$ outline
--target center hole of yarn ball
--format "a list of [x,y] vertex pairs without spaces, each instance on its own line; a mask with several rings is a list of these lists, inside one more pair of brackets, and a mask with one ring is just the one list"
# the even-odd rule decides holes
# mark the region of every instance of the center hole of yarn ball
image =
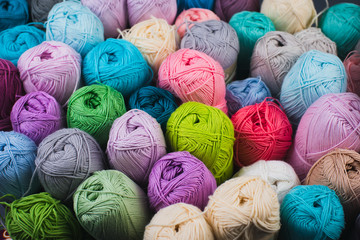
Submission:
[[183,173],[182,163],[175,162],[171,162],[164,170],[162,173],[162,178],[169,181],[175,178]]
[[321,207],[320,202],[320,200],[317,200],[313,203],[313,207],[317,208]]
[[113,53],[107,53],[108,61],[108,63],[114,63],[118,62],[117,56]]
[[86,105],[88,108],[95,109],[99,106],[101,105],[101,98],[98,96],[99,95],[93,92],[88,92],[84,98],[85,107]]
[[7,145],[4,144],[2,145],[0,145],[0,151],[3,151],[1,152],[5,151],[5,146]]
[[40,59],[43,60],[47,60],[52,59],[51,53],[50,53],[46,51],[44,52],[40,55]]
[[175,231],[178,232],[179,231],[179,227],[180,227],[177,223],[175,226]]
[[92,185],[88,190],[87,194],[86,196],[88,200],[92,201],[96,201],[99,196],[99,192],[101,192],[104,188],[102,184],[100,183],[99,183]]
[[7,11],[9,9],[10,5],[8,1],[5,1],[1,3],[1,7],[5,10]]
[[74,15],[68,15],[67,18],[68,20],[72,21],[73,25],[74,24],[78,22],[78,16],[73,14]]
[[282,43],[284,42],[279,41],[275,41],[277,42],[276,45],[277,47],[281,47],[286,46]]
[[42,103],[44,102],[37,100],[39,99],[30,99],[25,103],[24,108],[25,110],[29,112],[36,113],[46,113],[46,106]]
[[246,201],[247,203],[249,199],[245,197],[240,197],[239,201],[239,205],[242,205],[246,203]]
[[346,172],[349,178],[352,178],[350,179],[357,177],[357,176],[359,173],[358,169],[360,169],[360,163],[356,161],[351,161],[346,164]]

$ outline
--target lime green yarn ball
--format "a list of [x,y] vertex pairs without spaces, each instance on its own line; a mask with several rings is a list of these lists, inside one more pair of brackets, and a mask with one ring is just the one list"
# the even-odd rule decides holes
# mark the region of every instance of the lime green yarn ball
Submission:
[[213,174],[218,184],[222,183],[231,177],[233,173],[233,158],[234,128],[231,121],[221,110],[201,103],[193,102],[188,102],[183,104],[174,111],[169,119],[167,124],[166,139],[172,151],[187,151],[202,161]]
[[74,211],[80,223],[87,232],[97,239],[115,240],[122,239],[132,240],[138,239],[142,239],[145,229],[146,224],[150,222],[150,214],[148,209],[147,198],[142,189],[122,172],[115,170],[105,170],[96,172],[79,186],[73,197],[74,201]]
[[94,137],[103,148],[106,147],[111,127],[115,119],[123,115],[126,111],[126,109],[123,97],[121,93],[110,87],[105,85],[93,85],[79,88],[71,97],[68,104],[67,119],[68,128],[78,128],[88,133]]

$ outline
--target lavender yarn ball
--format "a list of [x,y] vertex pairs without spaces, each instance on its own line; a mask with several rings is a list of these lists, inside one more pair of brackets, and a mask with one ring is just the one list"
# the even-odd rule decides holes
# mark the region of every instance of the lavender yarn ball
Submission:
[[215,178],[202,161],[201,161],[186,151],[180,152],[173,152],[166,155],[156,162],[149,177],[148,194],[151,208],[157,211],[167,206],[181,202],[191,204],[203,210],[208,202],[208,197],[213,194],[217,186]]

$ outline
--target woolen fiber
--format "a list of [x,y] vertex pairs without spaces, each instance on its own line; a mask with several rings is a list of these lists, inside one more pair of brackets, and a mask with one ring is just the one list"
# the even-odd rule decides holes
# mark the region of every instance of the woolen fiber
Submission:
[[181,49],[176,52],[168,56],[159,69],[158,87],[169,91],[177,97],[183,102],[187,102],[191,101],[203,103],[207,105],[215,107],[227,113],[227,107],[225,97],[226,93],[226,89],[224,75],[224,71],[220,64],[212,58],[206,54],[192,49]]
[[18,68],[20,73],[20,77],[23,83],[24,88],[27,93],[38,91],[44,91],[52,96],[62,105],[66,105],[70,97],[80,85],[81,69],[81,56],[71,47],[61,42],[51,41],[46,41],[32,48],[23,53],[19,59],[18,64]]
[[234,130],[233,124],[227,116],[220,110],[197,102],[189,102],[183,104],[175,110],[175,111],[170,117],[167,124],[166,140],[171,151],[187,151],[194,156],[203,162],[213,174],[218,184],[220,184],[230,178],[233,173],[233,158]]
[[224,21],[229,22],[232,16],[237,13],[245,11],[255,12],[259,12],[260,10],[260,1],[258,0],[215,0],[214,12]]
[[355,51],[350,53],[343,63],[345,67],[347,78],[347,91],[357,93],[355,94],[360,95],[360,49],[359,51]]
[[214,238],[211,227],[206,221],[203,214],[200,209],[192,205],[184,203],[178,203],[162,209],[154,215],[150,223],[146,227],[144,235],[144,240],[171,239],[177,240],[190,239],[199,239],[214,240]]
[[217,188],[215,192],[210,198],[208,205],[205,210],[205,215],[208,222],[211,226],[216,238],[225,240],[236,239],[252,240],[253,239],[273,239],[280,228],[280,208],[277,196],[275,192],[268,183],[258,177],[238,177],[228,180]]
[[105,157],[100,147],[95,140],[87,133],[75,128],[68,128],[66,129],[59,130],[44,139],[39,146],[37,157],[35,161],[37,174],[44,189],[57,199],[65,201],[71,200],[73,194],[76,190],[78,186],[94,172],[105,169]]
[[178,13],[180,13],[184,10],[185,10],[193,8],[199,8],[213,10],[214,2],[214,0],[177,0],[177,3]]
[[359,53],[360,51],[360,38],[355,48],[355,51],[356,49]]
[[26,24],[29,18],[28,5],[26,0],[0,0],[0,32],[9,28],[16,27],[14,26]]
[[259,39],[254,48],[253,54],[251,58],[251,67],[250,71],[252,77],[256,77],[260,76],[261,78],[269,88],[274,97],[279,97],[281,88],[284,78],[301,55],[306,52],[304,45],[292,35],[286,32],[274,31],[266,34],[261,38]]
[[140,187],[137,185],[124,174],[116,170],[105,170],[96,172],[79,186],[74,196],[74,210],[77,218],[85,230],[97,239],[106,239],[111,240],[120,239],[130,239],[128,240],[142,239],[146,224],[150,223],[150,216],[147,204],[147,197]]
[[250,165],[259,160],[283,160],[285,157],[292,143],[292,127],[287,117],[275,99],[267,98],[262,102],[242,108],[234,114],[231,118],[235,131],[234,156],[234,160],[237,165],[241,167]]
[[360,152],[360,134],[357,130],[360,126],[360,97],[353,93],[341,93],[339,94],[328,94],[321,97],[311,105],[303,116],[298,127],[294,140],[294,144],[291,148],[287,157],[287,161],[294,169],[297,173],[301,181],[305,178],[312,165],[324,155],[338,148],[342,148]]
[[164,136],[159,123],[155,119],[145,112],[137,109],[134,109],[127,112],[122,116],[115,120],[110,131],[109,140],[107,146],[107,155],[111,167],[124,173],[131,179],[141,186],[147,188],[148,178],[154,164],[162,157],[166,154],[166,145]]
[[92,85],[83,87],[76,91],[71,97],[69,101],[67,115],[67,124],[69,128],[78,128],[92,135],[103,148],[105,148],[109,137],[109,132],[114,121],[119,117],[123,115],[126,111],[125,103],[123,97],[119,92],[108,86],[104,85]]
[[325,186],[318,185],[306,186],[300,185],[291,190],[285,197],[281,205],[281,221],[282,227],[280,233],[279,239],[294,240],[323,239],[335,240],[339,238],[344,227],[344,213],[339,199],[334,191]]
[[53,97],[46,93],[41,91],[29,93],[22,97],[15,103],[10,114],[12,126],[14,131],[19,132],[27,136],[31,139],[38,145],[45,137],[58,130],[65,127],[65,117],[62,109],[59,103]]
[[163,208],[180,202],[190,204],[203,210],[208,202],[208,197],[213,194],[217,186],[215,178],[205,165],[205,164],[188,152],[183,151],[181,152],[173,152],[164,156],[155,163],[152,169],[149,177],[148,194],[150,205],[150,207],[156,211],[158,211]]
[[136,90],[145,85],[149,85],[153,76],[152,70],[146,62],[141,53],[133,44],[125,40],[119,39],[113,39],[111,38],[98,45],[88,53],[84,59],[83,66],[83,76],[84,82],[88,85],[101,83],[109,86],[120,92],[126,98],[130,96]]
[[31,2],[30,7],[31,17],[33,22],[45,22],[47,19],[49,13],[53,6],[58,3],[63,2],[63,0],[30,0]]
[[281,87],[280,100],[289,119],[293,124],[298,125],[307,108],[322,96],[331,93],[341,93],[346,91],[347,87],[347,78],[344,66],[341,60],[335,55],[322,52],[314,49],[303,54],[293,66],[285,77]]

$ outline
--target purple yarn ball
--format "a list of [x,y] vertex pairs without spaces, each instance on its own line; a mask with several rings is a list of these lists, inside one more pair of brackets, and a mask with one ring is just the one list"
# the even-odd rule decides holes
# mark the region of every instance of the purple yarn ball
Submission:
[[239,12],[246,11],[259,12],[260,10],[260,1],[258,0],[215,0],[215,4],[214,11],[220,18],[220,19],[224,21],[229,22],[232,16],[237,13]]

